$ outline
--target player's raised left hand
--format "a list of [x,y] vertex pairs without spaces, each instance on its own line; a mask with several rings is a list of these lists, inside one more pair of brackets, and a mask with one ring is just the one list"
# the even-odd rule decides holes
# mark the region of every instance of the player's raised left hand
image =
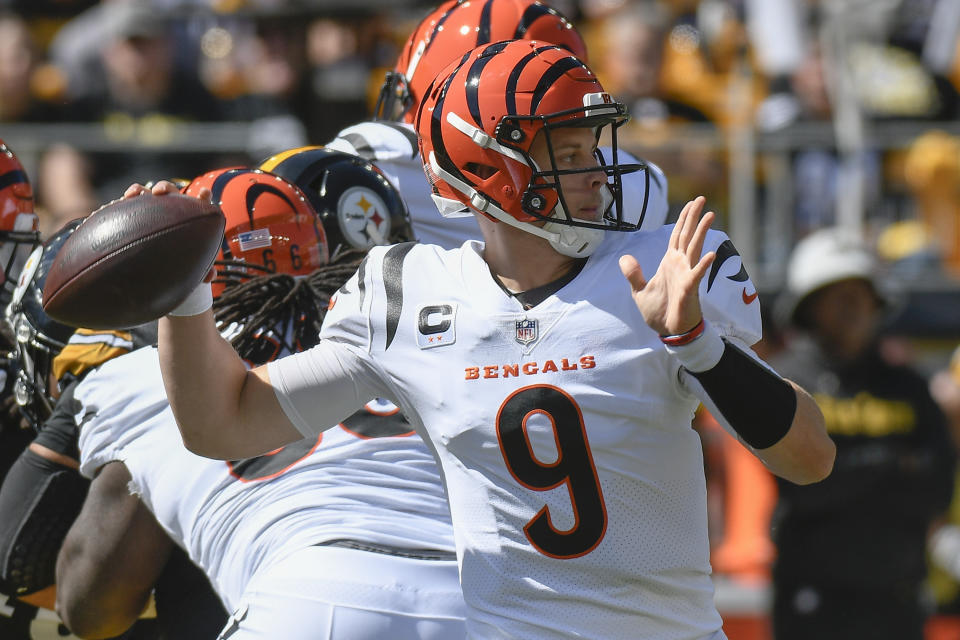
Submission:
[[701,256],[706,235],[715,217],[713,211],[701,215],[706,200],[701,196],[686,204],[679,216],[670,237],[667,249],[656,273],[647,281],[636,259],[629,255],[621,256],[619,263],[622,272],[631,285],[633,299],[648,325],[662,336],[683,334],[696,327],[702,318],[698,292],[700,282],[715,258],[714,251]]

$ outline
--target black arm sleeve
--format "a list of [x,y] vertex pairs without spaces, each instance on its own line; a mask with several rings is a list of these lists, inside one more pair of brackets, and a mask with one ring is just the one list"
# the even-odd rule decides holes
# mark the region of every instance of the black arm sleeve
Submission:
[[11,468],[0,490],[0,578],[13,595],[26,595],[54,584],[56,559],[63,539],[79,512],[85,498],[89,482],[80,475],[78,471],[52,462],[28,449],[24,451]]
[[764,449],[777,443],[790,429],[796,412],[797,400],[795,391],[784,379],[737,347],[724,339],[725,349],[718,363],[711,369],[700,372],[689,372],[699,383],[712,402],[723,418],[747,444],[757,449]]

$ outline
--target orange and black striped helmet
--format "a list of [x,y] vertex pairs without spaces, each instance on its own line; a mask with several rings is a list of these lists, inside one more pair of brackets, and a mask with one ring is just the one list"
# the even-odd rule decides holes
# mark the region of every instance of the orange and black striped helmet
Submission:
[[39,243],[38,219],[34,211],[33,192],[27,175],[17,157],[4,142],[0,139],[0,270],[0,281],[3,285],[0,303],[4,307],[9,301],[23,264],[32,251]]
[[229,167],[208,172],[194,179],[184,190],[184,194],[196,196],[202,186],[211,189],[213,202],[220,206],[226,219],[223,243],[217,259],[217,275],[213,285],[214,296],[218,297],[227,284],[246,280],[257,275],[280,273],[296,276],[306,276],[329,261],[327,238],[319,216],[300,188],[283,178],[262,170],[243,167]]
[[378,119],[402,119],[412,124],[420,102],[429,84],[444,67],[478,46],[503,40],[522,39],[543,41],[562,47],[586,61],[586,44],[571,22],[555,9],[537,0],[449,0],[440,5],[423,19],[405,43],[394,70],[387,74],[375,112]]
[[[537,41],[517,40],[481,46],[440,72],[425,94],[417,119],[421,156],[441,214],[468,207],[491,218],[559,243],[561,236],[577,235],[568,228],[591,229],[595,248],[604,230],[636,231],[642,223],[642,211],[637,222],[626,222],[621,212],[621,174],[645,169],[645,164],[618,165],[616,131],[628,118],[625,107],[611,98],[585,63],[562,47]],[[612,153],[610,159],[595,151],[595,161],[581,168],[559,170],[550,140],[552,130],[570,127],[591,128],[597,139],[609,133]],[[589,221],[573,217],[566,205],[560,177],[578,173],[605,173],[607,183],[600,188],[602,218]],[[538,166],[529,153],[536,136],[546,136],[551,166]],[[562,241],[566,248],[554,247],[567,255],[588,255],[573,245],[592,234],[580,231],[580,237]],[[530,224],[547,221],[548,226]]]

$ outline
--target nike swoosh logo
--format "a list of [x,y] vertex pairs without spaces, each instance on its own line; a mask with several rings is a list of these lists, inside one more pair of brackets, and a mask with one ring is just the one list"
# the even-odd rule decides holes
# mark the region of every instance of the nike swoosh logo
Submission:
[[758,296],[758,292],[756,290],[754,293],[747,295],[746,288],[742,288],[742,298],[745,305],[751,304]]

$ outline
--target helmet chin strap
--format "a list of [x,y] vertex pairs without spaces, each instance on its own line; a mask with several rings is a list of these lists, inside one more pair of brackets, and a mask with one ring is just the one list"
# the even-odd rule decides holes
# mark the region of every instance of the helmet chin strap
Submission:
[[[585,258],[591,255],[599,246],[605,236],[605,230],[597,228],[576,227],[558,222],[549,222],[541,227],[525,222],[520,221],[498,207],[470,186],[443,169],[436,160],[435,154],[430,152],[428,160],[431,170],[448,184],[468,197],[472,208],[488,215],[508,225],[546,239],[554,250],[563,255],[576,258]],[[603,188],[600,209],[604,211],[613,198],[608,189]],[[551,218],[567,219],[562,206],[558,203]],[[434,200],[440,209],[441,204],[435,195]]]
[[549,244],[559,253],[566,256],[576,258],[585,258],[589,256],[597,249],[607,233],[602,229],[574,227],[553,222],[549,222],[542,228],[555,232],[559,236],[559,240],[549,239]]
[[[606,234],[605,229],[573,226],[557,222],[549,222],[544,225],[543,229],[553,233],[557,239],[550,238],[549,242],[554,249],[563,255],[576,258],[584,258],[590,256],[599,246]],[[598,206],[599,210],[605,212],[614,200],[613,195],[605,184],[600,190],[601,200]],[[558,202],[550,218],[567,219],[562,203]]]

